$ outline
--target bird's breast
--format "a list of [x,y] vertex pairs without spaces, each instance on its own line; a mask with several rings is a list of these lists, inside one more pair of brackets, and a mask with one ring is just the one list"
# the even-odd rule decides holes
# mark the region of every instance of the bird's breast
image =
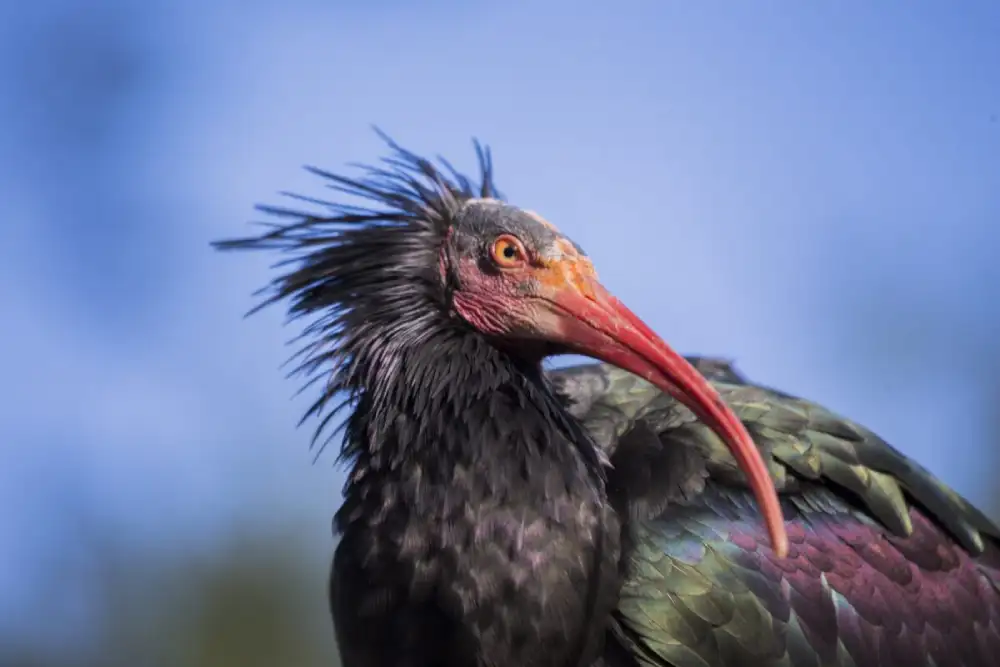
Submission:
[[517,487],[476,492],[487,487],[460,481],[446,487],[422,490],[420,501],[401,492],[390,508],[383,504],[379,513],[359,513],[367,518],[346,525],[334,567],[354,570],[339,590],[331,590],[335,614],[367,615],[364,625],[407,616],[432,624],[446,640],[436,650],[465,657],[453,664],[478,664],[488,654],[491,665],[515,664],[563,667],[579,653],[595,652],[594,638],[603,635],[598,629],[617,601],[619,545],[617,520],[599,490],[564,488],[559,492]]

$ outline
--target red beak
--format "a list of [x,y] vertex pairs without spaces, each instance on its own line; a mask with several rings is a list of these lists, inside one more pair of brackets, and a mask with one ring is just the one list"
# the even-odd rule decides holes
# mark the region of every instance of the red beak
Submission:
[[781,558],[787,555],[788,541],[777,493],[767,468],[756,445],[740,420],[722,400],[718,393],[696,369],[663,341],[642,321],[594,279],[585,279],[574,286],[566,285],[552,301],[570,318],[560,318],[561,329],[559,337],[572,351],[601,360],[641,377],[684,404],[723,440],[746,476],[762,513],[774,552]]

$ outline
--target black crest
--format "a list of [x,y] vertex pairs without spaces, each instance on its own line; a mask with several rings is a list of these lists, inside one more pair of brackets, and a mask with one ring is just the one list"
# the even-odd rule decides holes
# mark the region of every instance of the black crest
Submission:
[[[376,129],[392,151],[378,166],[360,165],[362,176],[350,178],[307,166],[308,170],[326,179],[334,192],[368,201],[371,207],[322,200],[289,193],[283,195],[320,208],[321,214],[277,206],[258,206],[259,210],[285,220],[280,223],[262,223],[267,229],[262,235],[212,243],[219,250],[274,250],[291,256],[275,265],[284,272],[256,293],[264,298],[249,314],[287,298],[289,322],[308,318],[302,333],[291,342],[302,345],[288,362],[295,364],[288,376],[305,376],[304,390],[323,379],[326,384],[299,424],[314,416],[321,418],[312,439],[314,445],[334,417],[344,408],[355,403],[363,390],[370,392],[391,391],[389,386],[377,382],[402,361],[401,349],[438,332],[446,316],[447,293],[438,268],[440,252],[454,217],[464,202],[473,198],[503,198],[494,186],[490,150],[474,141],[479,164],[479,183],[475,183],[440,157],[437,164],[404,149]],[[343,393],[345,400],[332,405],[334,396]],[[339,429],[324,438],[324,447]],[[378,405],[379,396],[368,397]]]

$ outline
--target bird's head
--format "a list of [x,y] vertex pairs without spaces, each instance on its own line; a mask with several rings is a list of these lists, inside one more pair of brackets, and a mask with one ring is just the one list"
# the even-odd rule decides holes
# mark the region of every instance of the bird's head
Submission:
[[259,237],[222,242],[221,248],[273,248],[292,252],[295,268],[273,281],[266,304],[290,297],[292,316],[314,315],[319,317],[306,331],[314,336],[304,351],[303,369],[313,373],[323,363],[334,367],[323,396],[310,412],[319,412],[334,391],[345,390],[356,395],[363,384],[389,365],[401,366],[406,346],[426,345],[443,321],[474,330],[507,353],[532,361],[556,354],[575,353],[595,358],[640,376],[684,404],[722,438],[742,468],[763,512],[775,552],[785,554],[788,545],[776,492],[760,453],[743,425],[706,379],[601,284],[593,265],[583,250],[538,214],[505,203],[493,185],[489,155],[480,149],[481,183],[477,188],[445,163],[448,173],[389,142],[396,155],[385,160],[388,168],[368,168],[368,177],[356,180],[322,172],[336,190],[378,202],[383,208],[375,210],[308,199],[333,209],[333,215],[322,216],[269,207],[270,212],[295,218],[288,224],[275,226]]
[[[654,358],[662,365],[664,351],[670,353],[671,377],[687,372],[688,364],[674,353],[637,317],[601,285],[593,264],[583,249],[538,214],[491,198],[474,198],[465,202],[456,212],[441,249],[440,274],[454,315],[514,354],[527,358],[565,353],[579,353],[622,367],[651,381],[665,373],[650,365]],[[677,386],[670,392],[681,398]]]

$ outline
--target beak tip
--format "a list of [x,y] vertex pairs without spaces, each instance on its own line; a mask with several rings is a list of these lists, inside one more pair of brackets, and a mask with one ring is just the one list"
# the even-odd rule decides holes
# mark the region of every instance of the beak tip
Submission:
[[775,555],[780,559],[787,558],[789,546],[788,544],[787,533],[782,529],[779,534],[772,537],[772,541],[773,545],[772,549]]

